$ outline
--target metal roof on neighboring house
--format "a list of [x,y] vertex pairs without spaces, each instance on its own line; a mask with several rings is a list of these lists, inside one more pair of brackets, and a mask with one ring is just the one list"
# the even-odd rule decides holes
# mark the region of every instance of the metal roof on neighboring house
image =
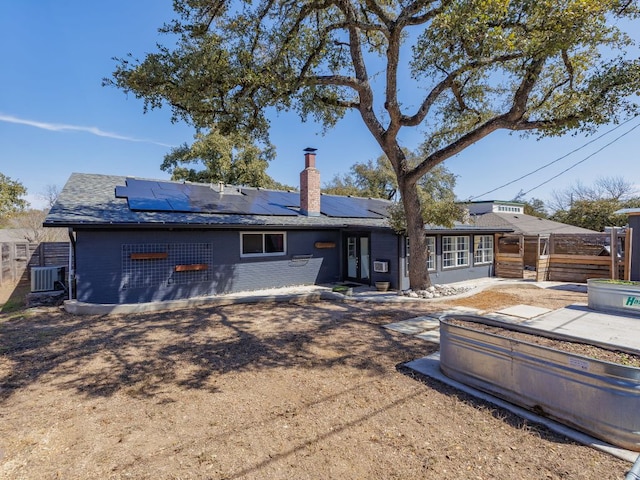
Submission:
[[[121,176],[73,173],[44,221],[46,227],[98,228],[251,228],[268,227],[297,228],[389,228],[386,209],[393,203],[387,200],[327,195],[321,195],[321,216],[306,216],[299,211],[299,193],[226,186],[221,193],[219,187],[202,184],[137,179]],[[480,225],[458,224],[452,228],[428,226],[427,230],[440,233],[455,232],[479,232],[512,231],[509,227],[488,228]]]
[[567,224],[526,214],[510,213],[498,213],[490,212],[471,216],[471,222],[480,227],[489,228],[493,227],[498,228],[511,228],[514,233],[529,235],[548,234],[552,233],[565,234],[590,233],[599,233],[592,230]]
[[640,215],[640,208],[624,208],[614,212],[614,214],[629,215]]

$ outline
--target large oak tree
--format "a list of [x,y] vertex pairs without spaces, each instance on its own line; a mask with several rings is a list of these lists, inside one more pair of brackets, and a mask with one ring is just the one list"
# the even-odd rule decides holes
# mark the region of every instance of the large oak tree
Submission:
[[[637,2],[630,0],[266,0],[258,1],[174,0],[177,18],[162,28],[171,43],[137,62],[132,56],[120,59],[111,82],[145,100],[145,109],[169,103],[176,118],[186,119],[199,129],[215,128],[222,134],[234,132],[268,147],[269,116],[277,110],[294,110],[331,128],[351,109],[357,113],[392,164],[407,219],[407,230],[412,246],[410,281],[412,288],[423,288],[431,284],[426,269],[426,248],[417,183],[432,168],[497,130],[536,132],[541,135],[560,135],[572,130],[585,130],[635,114],[638,108],[631,99],[638,92],[640,61],[624,55],[631,42],[617,24],[637,17]],[[409,164],[399,139],[402,129],[417,128],[425,135],[421,162]]]

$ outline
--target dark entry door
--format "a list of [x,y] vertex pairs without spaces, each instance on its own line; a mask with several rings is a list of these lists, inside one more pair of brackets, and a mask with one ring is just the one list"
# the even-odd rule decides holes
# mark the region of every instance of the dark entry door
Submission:
[[368,234],[347,234],[345,244],[346,250],[345,254],[346,264],[345,272],[346,279],[360,283],[370,283],[370,243]]

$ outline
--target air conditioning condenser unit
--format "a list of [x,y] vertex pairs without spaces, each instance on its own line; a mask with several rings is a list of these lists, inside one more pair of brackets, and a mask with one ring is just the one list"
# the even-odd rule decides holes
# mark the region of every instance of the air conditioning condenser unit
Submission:
[[55,266],[51,267],[31,267],[31,292],[41,292],[59,290],[63,288],[65,267],[63,266]]

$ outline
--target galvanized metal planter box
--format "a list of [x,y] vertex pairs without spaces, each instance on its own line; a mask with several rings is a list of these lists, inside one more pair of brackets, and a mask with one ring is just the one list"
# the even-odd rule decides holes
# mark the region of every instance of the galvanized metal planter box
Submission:
[[[443,317],[440,322],[440,367],[444,374],[456,380],[552,418],[617,446],[640,452],[640,368],[607,362],[453,324],[451,320],[456,319],[502,327],[506,324],[481,317],[457,315]],[[539,331],[510,325],[506,328],[540,335]],[[555,339],[572,340],[569,336],[551,335]]]
[[640,316],[640,282],[627,282],[598,279],[587,279],[588,289],[588,304],[589,308],[600,311],[604,311],[620,313],[628,315]]

